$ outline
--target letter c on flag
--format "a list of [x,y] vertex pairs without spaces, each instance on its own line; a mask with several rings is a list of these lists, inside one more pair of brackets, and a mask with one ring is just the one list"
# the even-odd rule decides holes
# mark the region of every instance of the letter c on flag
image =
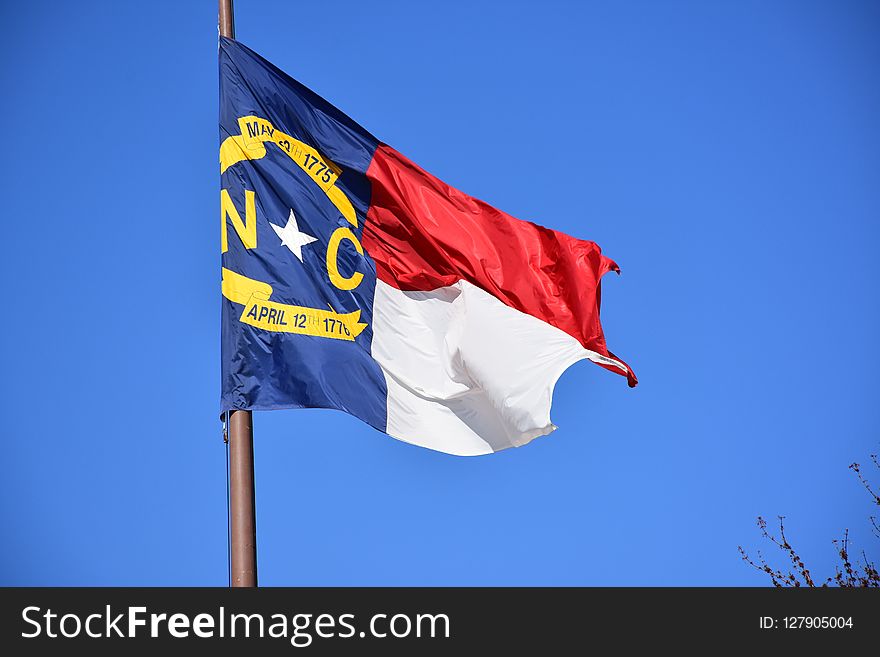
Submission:
[[364,275],[360,272],[355,272],[348,278],[342,276],[339,271],[337,258],[340,244],[344,239],[351,241],[359,254],[363,256],[363,248],[354,233],[347,227],[340,227],[335,230],[331,236],[328,246],[326,260],[328,274],[332,284],[339,289],[344,290],[353,290],[362,282]]

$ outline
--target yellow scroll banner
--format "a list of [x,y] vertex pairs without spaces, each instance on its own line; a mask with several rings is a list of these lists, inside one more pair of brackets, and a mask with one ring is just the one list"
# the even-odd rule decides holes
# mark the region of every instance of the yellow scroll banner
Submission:
[[244,276],[222,267],[222,295],[234,303],[245,305],[239,321],[264,330],[298,334],[352,341],[368,326],[360,321],[361,310],[343,314],[333,311],[279,303],[268,300],[272,293],[271,285]]
[[238,118],[241,134],[226,138],[222,143],[220,149],[221,174],[229,167],[241,161],[259,159],[265,156],[266,152],[264,142],[273,142],[296,163],[321,188],[347,221],[353,226],[358,227],[357,218],[351,202],[335,184],[341,171],[336,165],[322,157],[316,149],[278,130],[267,120],[254,116]]

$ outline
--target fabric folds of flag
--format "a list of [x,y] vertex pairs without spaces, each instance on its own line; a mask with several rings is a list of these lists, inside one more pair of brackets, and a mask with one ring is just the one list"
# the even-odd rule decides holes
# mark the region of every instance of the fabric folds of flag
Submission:
[[601,277],[619,268],[595,244],[514,218],[447,185],[375,137],[331,105],[238,42],[220,38],[221,111],[220,120],[222,292],[222,409],[332,408],[346,411],[399,440],[452,454],[477,455],[522,445],[555,429],[549,414],[555,382],[570,364],[585,359],[626,377],[632,387],[638,382],[630,367],[607,349],[599,317]]

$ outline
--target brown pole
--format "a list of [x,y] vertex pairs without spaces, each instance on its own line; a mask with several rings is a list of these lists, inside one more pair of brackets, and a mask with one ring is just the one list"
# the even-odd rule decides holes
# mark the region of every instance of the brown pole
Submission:
[[219,7],[218,22],[220,35],[226,37],[233,39],[235,38],[234,19],[234,13],[232,0],[219,0]]
[[[256,541],[255,502],[252,413],[248,411],[236,410],[230,413],[228,432],[230,459],[230,503],[231,587],[257,587]],[[233,5],[232,0],[219,0],[218,26],[220,35],[229,38],[235,38]]]
[[231,587],[257,587],[256,542],[252,412],[239,410],[230,412],[229,419],[230,481]]

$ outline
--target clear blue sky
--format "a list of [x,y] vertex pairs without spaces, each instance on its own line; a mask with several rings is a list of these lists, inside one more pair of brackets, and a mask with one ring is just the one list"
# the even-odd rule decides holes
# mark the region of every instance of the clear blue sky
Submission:
[[[556,388],[553,417],[560,430],[521,449],[466,460],[398,443],[343,413],[321,410],[264,412],[255,417],[260,582],[270,585],[559,585],[768,584],[740,561],[735,546],[760,547],[755,516],[786,514],[790,537],[817,574],[829,574],[836,559],[830,542],[848,526],[857,543],[876,549],[866,523],[872,507],[846,466],[878,449],[880,166],[880,6],[871,2],[562,2],[324,3],[237,0],[238,39],[331,101],[378,136],[448,182],[512,214],[597,242],[624,270],[604,283],[603,320],[610,347],[633,365],[642,383],[633,391],[618,377],[584,361],[567,371]],[[2,325],[3,475],[0,479],[0,584],[226,585],[225,452],[218,419],[220,290],[216,2],[197,2],[6,2],[0,5],[0,119],[5,135],[2,180],[4,312]]]

